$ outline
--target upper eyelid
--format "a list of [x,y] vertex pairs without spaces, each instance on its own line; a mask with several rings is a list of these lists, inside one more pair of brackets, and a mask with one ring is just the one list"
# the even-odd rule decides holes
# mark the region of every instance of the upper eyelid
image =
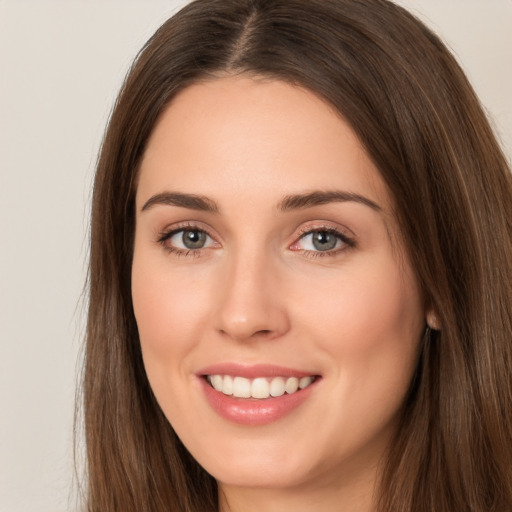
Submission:
[[327,231],[340,234],[340,235],[350,239],[355,239],[357,238],[355,233],[347,227],[330,221],[311,221],[305,223],[297,230],[295,235],[297,238],[306,234],[318,231]]
[[[348,236],[337,229],[325,229],[319,228],[317,229],[308,230],[295,239],[291,246],[293,246],[299,243],[299,241],[316,232],[320,232],[324,231],[334,235],[344,244],[353,248],[356,244],[356,240],[352,237]],[[337,250],[324,251],[327,252],[336,252],[341,249],[335,249]],[[311,252],[311,249],[301,249],[306,252]]]
[[159,236],[164,235],[168,237],[180,232],[181,231],[194,230],[201,231],[205,233],[212,238],[216,240],[219,238],[216,234],[213,234],[211,229],[205,226],[202,222],[196,221],[185,221],[183,222],[175,223],[167,226],[162,229],[158,231]]

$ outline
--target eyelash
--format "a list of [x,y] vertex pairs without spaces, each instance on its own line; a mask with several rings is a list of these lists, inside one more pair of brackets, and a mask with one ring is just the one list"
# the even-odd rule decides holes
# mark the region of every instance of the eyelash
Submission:
[[175,235],[181,232],[188,231],[196,231],[204,233],[213,240],[213,236],[205,229],[196,225],[186,223],[175,227],[170,230],[161,232],[158,237],[157,242],[169,253],[179,257],[190,257],[195,258],[199,257],[204,249],[181,249],[165,243]]
[[355,248],[356,244],[355,240],[339,230],[331,226],[318,226],[302,228],[297,237],[297,241],[292,244],[293,245],[297,244],[299,240],[303,239],[308,235],[318,232],[332,234],[344,244],[341,248],[325,251],[316,251],[301,249],[297,249],[305,256],[314,259],[314,258],[331,257],[339,255],[339,253]]
[[[333,235],[344,244],[342,247],[337,249],[325,251],[316,251],[301,249],[294,249],[298,252],[300,251],[303,255],[312,259],[321,257],[336,256],[341,252],[349,250],[356,247],[356,243],[354,239],[349,237],[337,229],[331,226],[315,226],[313,227],[306,227],[301,230],[292,246],[298,243],[298,241],[313,233],[318,232],[328,233]],[[215,238],[205,229],[193,224],[182,224],[170,230],[161,232],[156,241],[169,253],[179,257],[190,257],[195,258],[200,257],[205,248],[193,249],[181,249],[168,244],[167,241],[177,234],[184,231],[196,231],[204,233],[213,240]]]

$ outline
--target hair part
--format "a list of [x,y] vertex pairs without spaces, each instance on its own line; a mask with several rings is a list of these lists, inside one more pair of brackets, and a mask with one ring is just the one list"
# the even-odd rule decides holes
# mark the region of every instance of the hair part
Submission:
[[482,109],[462,70],[438,38],[408,12],[386,0],[195,0],[166,22],[146,44],[131,68],[114,107],[98,161],[92,208],[88,320],[83,391],[89,484],[87,502],[88,512],[149,511],[212,512],[218,508],[215,480],[203,470],[182,445],[157,404],[145,374],[131,299],[131,269],[135,223],[134,201],[138,168],[155,124],[176,94],[194,82],[240,73],[279,80],[309,89],[330,104],[352,127],[382,175],[392,195],[405,246],[429,307],[435,308],[442,330],[430,332],[424,339],[418,369],[402,413],[400,428],[383,464],[378,507],[383,512],[446,512],[460,510],[505,512],[512,506],[512,177]]

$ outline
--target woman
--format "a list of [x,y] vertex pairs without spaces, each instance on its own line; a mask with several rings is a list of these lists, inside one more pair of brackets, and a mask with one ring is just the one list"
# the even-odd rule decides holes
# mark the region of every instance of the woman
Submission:
[[472,89],[454,59],[436,37],[402,8],[383,0],[197,0],[187,6],[158,30],[138,57],[120,93],[103,143],[94,187],[84,400],[89,482],[88,505],[90,511],[322,510],[395,511],[503,511],[512,509],[512,222],[512,179],[505,160]]

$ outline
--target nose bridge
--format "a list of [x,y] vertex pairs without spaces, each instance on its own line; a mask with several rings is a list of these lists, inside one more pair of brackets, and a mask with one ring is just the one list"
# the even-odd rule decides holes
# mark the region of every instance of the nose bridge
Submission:
[[289,327],[288,318],[284,303],[280,300],[278,290],[280,281],[274,259],[263,247],[249,247],[245,246],[230,252],[225,261],[224,279],[219,300],[218,322],[218,330],[234,339],[246,340],[259,336],[273,338],[283,334]]

